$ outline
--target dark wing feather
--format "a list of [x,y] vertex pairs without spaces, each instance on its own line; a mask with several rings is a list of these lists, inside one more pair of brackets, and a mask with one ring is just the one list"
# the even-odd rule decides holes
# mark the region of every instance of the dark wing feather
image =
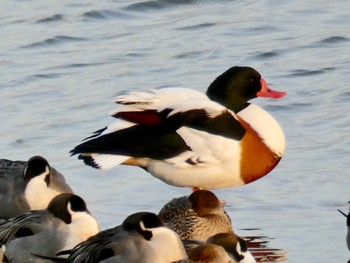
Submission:
[[35,210],[28,212],[19,216],[15,218],[10,219],[6,221],[0,225],[0,244],[6,244],[13,239],[19,238],[32,235],[36,232],[35,225],[40,225],[46,218],[47,211],[43,210]]
[[73,155],[79,153],[95,153],[108,154],[123,155],[137,157],[144,157],[146,156],[155,159],[159,159],[168,158],[190,149],[179,135],[175,132],[164,132],[162,125],[152,126],[135,125],[131,127],[107,134],[98,137],[84,142],[74,148],[71,152]]
[[75,247],[69,250],[64,251],[60,251],[57,255],[69,255],[65,262],[69,263],[70,262],[74,262],[77,257],[84,262],[99,262],[94,260],[94,259],[98,257],[101,249],[110,242],[114,235],[118,234],[123,229],[119,226],[109,229],[104,230],[91,237],[75,246]]
[[239,140],[244,136],[245,130],[239,122],[229,111],[225,110],[220,114],[213,118],[208,116],[207,112],[203,109],[196,110],[192,110],[182,113],[177,113],[170,117],[172,119],[179,119],[176,121],[185,126],[196,129],[213,134],[221,136],[235,140]]
[[[185,112],[180,112],[170,115],[171,111],[167,109],[161,112],[151,111],[147,112],[147,116],[148,120],[127,128],[103,135],[96,134],[94,138],[86,141],[77,146],[71,151],[72,155],[82,153],[93,153],[123,155],[137,157],[147,157],[160,160],[166,158],[171,158],[185,151],[191,150],[190,148],[176,131],[183,126],[196,129],[236,140],[239,140],[244,136],[245,130],[238,121],[228,111],[224,111],[219,115],[213,118],[203,109],[190,110]],[[120,117],[125,120],[129,120],[140,123],[142,114],[129,112],[128,114],[114,115],[114,117]],[[82,159],[87,159],[83,155]]]

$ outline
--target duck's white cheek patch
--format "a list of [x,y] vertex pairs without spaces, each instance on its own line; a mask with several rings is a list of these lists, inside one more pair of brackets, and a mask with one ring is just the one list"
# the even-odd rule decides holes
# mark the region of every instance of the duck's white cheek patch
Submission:
[[29,181],[27,185],[24,193],[31,210],[45,209],[50,201],[51,201],[53,197],[57,196],[60,192],[48,187],[45,181],[46,176],[47,176],[50,171],[46,167],[46,171],[42,174],[33,178]]

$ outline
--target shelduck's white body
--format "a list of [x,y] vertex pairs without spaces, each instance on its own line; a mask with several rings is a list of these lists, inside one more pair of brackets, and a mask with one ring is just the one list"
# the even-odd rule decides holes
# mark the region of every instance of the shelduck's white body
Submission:
[[[237,96],[231,98],[238,107],[227,108],[230,102],[216,103],[221,100],[214,97],[214,101],[206,95],[191,89],[177,88],[167,88],[126,93],[117,97],[116,102],[120,107],[111,115],[118,119],[117,122],[97,132],[72,150],[73,155],[79,153],[79,158],[84,159],[85,163],[97,168],[108,169],[119,164],[123,164],[140,166],[157,178],[171,185],[183,187],[195,187],[207,189],[225,188],[243,185],[255,181],[270,172],[278,163],[284,153],[285,145],[285,140],[283,132],[276,120],[268,113],[256,105],[247,103],[250,97],[254,97],[263,90],[275,94],[255,71],[252,77],[247,77],[250,81],[254,76],[253,94],[248,98],[242,99]],[[285,93],[281,93],[273,96],[280,97]],[[225,99],[230,96],[225,93]]]

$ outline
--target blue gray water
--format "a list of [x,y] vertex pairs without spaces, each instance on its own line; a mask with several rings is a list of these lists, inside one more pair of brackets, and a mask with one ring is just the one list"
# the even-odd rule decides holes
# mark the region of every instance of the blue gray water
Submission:
[[257,99],[255,103],[261,105],[274,115],[286,132],[287,150],[278,167],[265,178],[244,187],[214,191],[229,203],[227,207],[238,234],[269,236],[269,246],[287,251],[289,262],[347,262],[350,256],[345,244],[345,219],[336,209],[348,211],[349,185],[350,84],[348,79],[350,74],[350,4],[347,0],[333,1],[307,1],[253,0],[241,1],[209,0],[91,1],[62,1],[16,0],[1,2],[0,25],[0,78],[1,158],[25,160],[34,155],[41,155],[65,175],[72,188],[87,201],[90,209],[105,229],[118,224],[130,213],[142,210],[158,211],[167,200],[189,193],[188,189],[171,187],[150,176],[139,168],[118,167],[110,171],[99,171],[85,166],[74,157],[69,157],[69,150],[92,132],[113,121],[107,114],[114,109],[113,98],[120,91],[146,87],[179,86],[203,91],[215,77],[233,65],[248,65],[256,68],[273,88],[288,91],[288,96],[278,101]]

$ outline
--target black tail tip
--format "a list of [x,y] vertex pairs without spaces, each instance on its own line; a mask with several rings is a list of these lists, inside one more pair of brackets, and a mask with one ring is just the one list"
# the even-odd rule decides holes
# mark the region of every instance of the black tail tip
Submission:
[[81,154],[78,157],[78,159],[83,160],[85,164],[92,167],[96,169],[100,169],[101,167],[95,162],[94,158],[89,155],[85,155]]

